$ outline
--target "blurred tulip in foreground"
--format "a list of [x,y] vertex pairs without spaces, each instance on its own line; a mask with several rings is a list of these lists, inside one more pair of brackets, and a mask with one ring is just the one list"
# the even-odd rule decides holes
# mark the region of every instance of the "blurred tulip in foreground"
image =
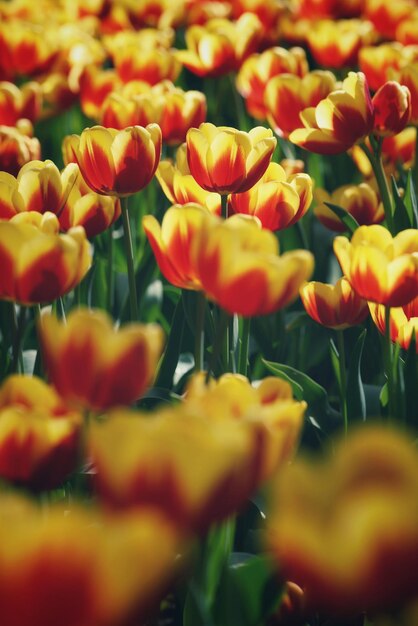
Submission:
[[363,73],[349,72],[348,77],[344,80],[341,88],[332,92],[315,107],[305,109],[301,114],[301,119],[305,128],[294,130],[289,137],[290,141],[309,151],[321,154],[336,154],[344,152],[358,142],[364,139],[373,129],[374,112],[366,79]]
[[217,127],[209,123],[202,123],[198,129],[191,128],[186,136],[188,165],[191,173],[200,186],[207,190],[223,194],[245,192],[256,183],[266,171],[277,143],[270,130],[262,127],[255,127],[247,133],[233,128],[221,126]]
[[296,299],[300,286],[312,274],[314,261],[311,253],[305,250],[295,250],[278,256],[278,246],[276,237],[270,232],[262,229],[258,219],[248,216],[235,215],[224,222],[212,217],[204,227],[200,228],[193,241],[192,256],[194,267],[206,295],[229,313],[249,317],[271,313],[285,307]]
[[332,457],[319,461],[298,460],[282,473],[272,493],[272,508],[268,523],[268,544],[277,558],[281,573],[304,588],[306,602],[310,608],[322,609],[347,616],[366,610],[382,611],[401,608],[405,602],[416,596],[418,581],[416,565],[418,561],[418,507],[416,495],[418,487],[418,456],[412,441],[402,434],[377,426],[371,426],[356,432],[337,446]]
[[335,232],[343,232],[347,230],[346,227],[340,219],[325,203],[326,202],[336,205],[345,210],[356,219],[359,225],[369,225],[382,222],[385,216],[382,203],[374,189],[367,183],[362,183],[358,185],[347,185],[340,187],[329,194],[324,189],[315,189],[315,197],[317,204],[314,209],[314,214],[324,226]]
[[76,467],[79,459],[79,444],[82,418],[80,414],[69,410],[55,391],[39,378],[20,375],[14,375],[6,379],[0,387],[0,474],[1,478],[26,487],[38,490],[51,489],[60,485]]
[[37,507],[31,501],[3,494],[0,500],[0,530],[9,539],[0,547],[0,610],[4,624],[20,626],[80,626],[88,624],[99,626],[127,623],[144,623],[171,584],[178,566],[175,559],[180,546],[179,535],[169,520],[156,512],[150,510],[109,517],[90,509],[72,506],[70,511],[62,506],[50,504],[47,511]]
[[309,316],[321,325],[338,330],[341,330],[362,323],[368,314],[367,302],[356,294],[345,277],[341,277],[335,285],[327,284],[315,281],[307,283],[300,288],[300,296],[305,309]]
[[152,380],[162,348],[162,332],[159,326],[155,325],[130,324],[118,330],[113,328],[110,318],[103,312],[84,309],[77,309],[69,314],[66,325],[51,314],[43,314],[39,326],[42,350],[50,380],[62,397],[71,405],[98,411],[121,405],[129,405],[140,397]]
[[334,250],[344,273],[358,295],[368,300],[391,307],[405,306],[418,295],[418,229],[407,229],[392,237],[387,229],[379,225],[359,227],[355,232],[350,243],[344,236],[337,237],[334,241]]
[[120,131],[115,129],[96,126],[84,130],[80,137],[74,138],[71,143],[71,151],[77,161],[81,172],[88,185],[96,192],[106,195],[128,196],[137,192],[145,187],[151,180],[159,163],[161,152],[161,131],[158,125],[150,124],[146,128],[139,126],[128,127]]
[[0,263],[3,269],[0,281],[0,298],[11,300],[25,304],[32,304],[52,301],[63,295],[75,287],[83,278],[91,265],[91,252],[83,227],[72,228],[64,235],[59,234],[59,223],[57,217],[51,213],[24,212],[13,217],[7,222],[0,222]]
[[289,227],[301,218],[308,210],[312,200],[312,180],[308,174],[297,174],[287,177],[283,168],[278,163],[270,163],[265,173],[259,181],[246,192],[230,195],[228,199],[230,212],[234,213],[252,215],[258,217],[263,227],[273,231],[279,230]]

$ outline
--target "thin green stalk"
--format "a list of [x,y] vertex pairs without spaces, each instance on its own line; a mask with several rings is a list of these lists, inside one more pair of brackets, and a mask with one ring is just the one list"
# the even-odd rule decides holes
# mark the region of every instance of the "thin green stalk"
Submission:
[[239,351],[238,366],[238,373],[247,376],[248,358],[251,321],[251,317],[241,317],[240,332]]
[[390,306],[385,306],[385,340],[384,353],[385,371],[387,380],[388,398],[388,416],[390,420],[395,418],[396,410],[396,401],[393,371],[392,346],[390,330]]
[[362,148],[369,160],[373,170],[378,186],[384,209],[386,219],[389,231],[393,234],[395,230],[391,197],[386,176],[384,170],[381,155],[381,142],[370,136],[370,140],[373,150],[373,152],[369,150],[366,144],[362,143]]
[[204,340],[205,336],[204,329],[206,302],[206,298],[204,292],[198,292],[197,295],[196,323],[195,332],[195,372],[201,372],[204,368]]
[[136,288],[134,258],[132,240],[129,216],[128,211],[128,197],[121,199],[121,205],[123,226],[126,257],[128,277],[130,309],[131,321],[138,321],[138,308]]
[[228,77],[230,84],[233,98],[235,105],[235,109],[237,116],[237,128],[246,132],[250,130],[251,126],[246,111],[243,99],[239,93],[236,87],[236,73],[230,73]]
[[347,383],[346,364],[345,349],[344,338],[344,334],[342,330],[337,330],[337,341],[339,358],[340,380],[340,393],[341,409],[343,417],[344,425],[344,429],[345,435],[347,435],[348,429],[348,420],[347,397]]
[[108,282],[107,287],[107,309],[111,315],[113,310],[114,294],[114,283],[113,260],[114,247],[113,232],[113,225],[111,225],[108,230],[108,245],[107,268],[107,278]]
[[221,194],[221,214],[222,218],[227,219],[228,217],[228,198],[227,194]]
[[13,355],[11,367],[11,372],[14,373],[18,371],[18,365],[20,364],[21,373],[23,373],[23,365],[22,342],[25,328],[26,320],[26,308],[24,305],[20,305],[19,312],[17,316],[17,323],[16,332],[14,337],[13,348]]

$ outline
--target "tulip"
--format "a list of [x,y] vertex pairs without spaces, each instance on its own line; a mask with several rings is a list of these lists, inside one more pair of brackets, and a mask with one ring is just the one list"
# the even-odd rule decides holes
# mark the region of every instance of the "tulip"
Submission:
[[314,213],[321,223],[326,227],[336,232],[342,232],[346,231],[346,227],[337,215],[324,203],[326,202],[337,205],[346,211],[355,218],[359,225],[369,225],[382,222],[384,218],[384,213],[383,206],[375,190],[367,183],[362,183],[359,185],[346,185],[338,188],[329,195],[324,189],[317,189],[315,192],[315,197],[317,204],[314,209]]
[[403,65],[399,70],[395,70],[390,73],[390,77],[392,78],[409,90],[411,98],[410,107],[410,120],[412,124],[417,125],[418,123],[418,60],[414,60],[416,61]]
[[302,218],[309,208],[312,200],[312,179],[306,174],[298,174],[292,175],[288,178],[283,168],[278,163],[270,163],[264,175],[252,188],[245,192],[231,195],[229,199],[229,208],[231,213],[253,215],[259,219],[263,227],[273,231],[279,230],[289,227]]
[[277,143],[270,130],[260,127],[254,128],[248,133],[228,127],[217,127],[209,123],[202,123],[198,129],[190,129],[186,136],[188,165],[191,173],[200,186],[209,191],[225,194],[242,192],[246,191],[256,183],[266,171]]
[[[413,337],[415,338],[416,349],[418,354],[418,298],[414,298],[410,303],[401,307],[393,307],[390,311],[390,337],[392,342],[397,343],[404,349],[408,350]],[[369,302],[369,307],[371,316],[379,331],[385,336],[386,331],[386,322],[385,307],[378,304]]]
[[341,330],[362,323],[368,314],[367,302],[357,295],[346,278],[342,277],[335,285],[332,285],[314,281],[307,283],[300,288],[300,296],[305,309],[309,316],[321,325],[337,330]]
[[[282,472],[272,492],[272,507],[268,521],[268,543],[283,575],[303,588],[308,609],[321,609],[343,617],[363,611],[381,613],[399,609],[410,599],[415,598],[418,582],[416,566],[418,558],[418,510],[416,496],[418,485],[418,456],[412,441],[404,435],[378,426],[368,426],[349,436],[346,442],[336,445],[331,457],[316,462],[305,460],[295,462]],[[388,567],[390,572],[396,572],[396,576],[388,576]]]
[[145,126],[151,123],[157,123],[161,129],[163,142],[169,145],[178,144],[184,141],[189,128],[198,126],[206,119],[206,99],[203,93],[196,91],[184,91],[176,87],[168,81],[164,81],[138,95],[129,95],[114,93],[109,96],[103,104],[100,116],[101,122],[104,126],[121,129],[131,125],[140,125]]
[[301,77],[307,73],[308,68],[305,51],[299,47],[295,47],[288,50],[277,46],[258,54],[254,54],[247,58],[242,65],[237,75],[236,82],[237,89],[246,102],[246,106],[250,115],[261,120],[267,118],[267,109],[264,101],[265,89],[270,79],[281,74],[292,74]]
[[40,114],[42,99],[41,90],[39,84],[33,81],[26,83],[20,88],[12,83],[3,80],[0,84],[0,125],[15,127],[19,119],[25,118],[29,120],[33,123],[37,120]]
[[400,0],[395,4],[389,4],[383,0],[366,0],[364,8],[364,17],[372,23],[379,34],[390,40],[395,39],[396,29],[401,22],[410,16],[411,11],[415,8],[415,4],[409,0]]
[[16,128],[0,125],[0,169],[15,176],[23,165],[34,159],[39,159],[41,150],[39,140],[36,138],[32,137],[32,128],[29,122],[26,124],[18,124]]
[[66,325],[50,314],[43,315],[39,327],[42,351],[51,382],[60,394],[69,404],[97,412],[121,405],[130,405],[142,395],[153,378],[162,347],[162,333],[160,327],[153,325],[130,324],[119,330],[113,328],[110,318],[103,312],[78,309],[69,314]]
[[336,88],[336,80],[334,75],[329,71],[316,70],[302,77],[285,74],[272,78],[267,84],[264,99],[269,123],[278,136],[287,138],[291,132],[300,127],[300,113],[307,107],[314,107]]
[[117,73],[123,83],[135,80],[139,80],[154,86],[164,80],[175,81],[179,74],[182,66],[177,57],[174,51],[161,48],[149,49],[142,49],[135,45],[128,45],[115,51],[114,58],[114,62]]
[[129,127],[119,131],[98,126],[85,129],[79,138],[72,139],[72,151],[80,168],[82,174],[88,185],[96,192],[105,195],[128,196],[144,188],[151,181],[159,162],[161,151],[161,129],[155,124],[150,124],[145,128],[138,126]]
[[290,141],[312,152],[323,154],[337,154],[345,151],[362,140],[372,131],[374,113],[366,78],[361,72],[349,72],[348,77],[343,81],[342,88],[332,92],[314,108],[305,109],[300,115],[305,128],[293,131],[289,137]]
[[248,497],[268,476],[288,461],[292,454],[300,432],[305,404],[293,401],[290,386],[276,379],[266,380],[259,391],[252,389],[247,379],[239,376],[223,377],[219,382],[206,388],[202,376],[192,382],[182,405],[155,412],[151,420],[145,414],[114,412],[106,423],[93,425],[90,438],[90,451],[96,471],[95,484],[100,497],[109,506],[116,509],[131,507],[157,506],[184,528],[204,533],[212,523],[223,519],[242,507]]
[[40,379],[16,374],[6,379],[0,388],[0,475],[2,479],[37,490],[52,489],[57,487],[76,469],[79,453],[81,415],[66,408],[61,399],[55,391]]
[[59,235],[59,225],[57,217],[50,213],[25,212],[13,217],[7,222],[0,222],[0,258],[3,269],[0,285],[0,297],[25,304],[32,304],[52,301],[73,289],[83,278],[91,265],[91,252],[83,228],[79,227],[71,228],[66,235]]
[[1,75],[12,79],[19,76],[31,76],[49,70],[57,51],[57,41],[54,37],[52,29],[48,30],[44,28],[40,29],[36,24],[21,20],[4,20],[0,26],[0,48],[2,52],[0,60],[0,71]]
[[313,269],[313,256],[307,250],[296,250],[285,253],[279,257],[277,240],[271,232],[262,229],[258,218],[236,215],[223,222],[214,217],[207,221],[206,225],[200,228],[193,241],[192,258],[195,270],[206,295],[229,313],[249,317],[271,313],[285,307],[297,297],[301,284],[310,277]]
[[168,281],[174,285],[184,289],[201,290],[201,283],[196,271],[191,255],[192,245],[201,228],[205,228],[206,220],[212,214],[204,207],[194,203],[187,203],[183,205],[174,205],[167,210],[160,226],[155,217],[150,215],[144,217],[142,223],[144,229],[155,256],[161,272]]
[[187,160],[187,153],[186,142],[177,148],[175,164],[170,160],[162,160],[157,168],[156,175],[164,193],[171,203],[178,204],[195,203],[206,206],[213,213],[220,214],[221,210],[221,200],[219,194],[206,191],[198,184],[191,174]]
[[155,609],[172,582],[177,568],[176,555],[181,548],[179,534],[168,519],[154,511],[133,512],[116,517],[108,517],[94,510],[71,505],[71,509],[55,504],[50,504],[47,512],[28,500],[3,493],[0,502],[0,523],[2,531],[9,539],[0,546],[0,611],[5,624],[24,626],[79,626],[87,624],[102,626],[132,622],[143,623],[147,620],[151,609]]
[[386,136],[395,135],[402,131],[408,123],[411,116],[411,95],[408,87],[402,86],[398,83],[394,81],[388,81],[377,91],[372,100],[375,115],[373,133],[379,136]]
[[351,242],[344,237],[337,237],[334,241],[334,251],[345,274],[351,285],[358,295],[368,300],[390,307],[397,307],[406,305],[418,295],[418,231],[413,229],[406,229],[393,238],[387,229],[379,225],[358,227],[353,236]]
[[111,92],[120,88],[120,80],[114,70],[101,70],[95,66],[91,65],[86,67],[81,75],[79,80],[80,94],[80,105],[83,112],[86,116],[96,120],[99,119],[99,113],[106,98]]
[[260,21],[263,27],[263,33],[261,43],[262,48],[267,48],[276,43],[280,36],[280,25],[281,19],[285,12],[284,7],[275,0],[235,0],[232,4],[232,15],[234,19],[239,19],[244,13],[250,13],[256,16]]
[[198,76],[219,77],[239,68],[245,59],[256,50],[262,34],[262,25],[259,19],[253,14],[242,15],[235,23],[225,19],[216,19],[208,21],[204,26],[195,25],[188,28],[185,34],[187,49],[177,51],[176,55],[180,62],[192,72]]
[[370,34],[371,24],[357,20],[342,20],[338,21],[328,20],[318,20],[308,32],[307,40],[311,53],[318,65],[335,68],[340,68],[355,65],[358,52],[365,38]]
[[360,69],[366,76],[370,89],[377,91],[390,77],[389,73],[391,69],[399,69],[405,62],[405,49],[397,42],[391,42],[375,46],[363,46],[359,52],[359,63]]

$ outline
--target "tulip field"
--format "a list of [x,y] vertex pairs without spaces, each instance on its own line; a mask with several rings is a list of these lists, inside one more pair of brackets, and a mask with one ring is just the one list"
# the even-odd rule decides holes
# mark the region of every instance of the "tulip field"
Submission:
[[418,2],[414,0],[117,0],[0,0],[0,626],[418,626]]

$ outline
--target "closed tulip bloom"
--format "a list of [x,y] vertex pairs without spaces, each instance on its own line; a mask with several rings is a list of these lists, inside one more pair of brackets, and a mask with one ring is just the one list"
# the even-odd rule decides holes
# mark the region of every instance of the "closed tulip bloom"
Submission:
[[76,468],[79,458],[79,448],[82,418],[80,414],[69,410],[55,391],[40,379],[22,375],[15,375],[6,379],[0,388],[0,477],[4,480],[36,490],[53,489],[60,485]]
[[0,170],[4,171],[16,176],[22,166],[32,160],[40,158],[41,148],[39,140],[32,136],[32,128],[29,122],[23,125],[18,123],[17,128],[0,125]]
[[[418,354],[418,296],[409,303],[402,307],[394,307],[390,309],[390,335],[392,342],[398,343],[405,351],[409,348],[412,338],[415,338],[416,349]],[[384,335],[386,331],[385,306],[369,302],[369,308],[371,316],[379,331]]]
[[259,19],[253,14],[243,14],[235,23],[223,18],[209,20],[204,26],[194,25],[188,28],[185,34],[187,49],[177,51],[176,56],[185,67],[198,76],[218,77],[239,69],[242,63],[251,53],[255,52],[262,35],[262,25]]
[[349,72],[348,77],[343,81],[342,88],[332,92],[315,107],[305,109],[301,114],[301,120],[306,128],[293,131],[289,137],[290,141],[309,151],[321,154],[337,154],[345,151],[369,135],[373,128],[374,113],[368,86],[364,74]]
[[276,237],[269,231],[262,229],[258,219],[248,216],[236,215],[223,222],[214,217],[205,227],[200,229],[193,242],[192,257],[196,271],[206,295],[231,314],[237,314],[247,317],[271,313],[286,306],[296,299],[300,286],[312,273],[314,261],[311,253],[305,250],[295,250],[278,256],[278,245]]
[[85,115],[98,121],[101,108],[107,96],[112,92],[120,88],[121,82],[115,70],[100,70],[97,66],[91,65],[85,68],[79,79],[80,99],[80,106]]
[[295,47],[288,50],[284,48],[276,46],[268,49],[261,53],[254,54],[247,58],[242,65],[238,73],[236,80],[236,86],[238,91],[245,100],[248,111],[253,117],[261,120],[267,118],[267,110],[264,100],[265,91],[267,84],[271,78],[285,73],[295,75],[301,77],[307,73],[308,67],[305,51],[299,47]]
[[385,227],[377,225],[358,227],[353,236],[351,242],[344,237],[337,237],[334,241],[334,251],[342,268],[351,285],[358,295],[368,300],[391,307],[397,307],[406,305],[418,295],[418,229],[406,229],[393,237]]
[[306,174],[296,174],[288,177],[282,167],[276,163],[270,163],[264,175],[252,188],[245,192],[231,195],[228,200],[230,212],[256,216],[260,221],[263,227],[273,231],[284,229],[292,225],[302,217],[308,210],[312,200],[312,179]]
[[161,226],[153,215],[144,216],[142,224],[155,256],[161,272],[168,281],[174,285],[185,289],[198,290],[202,289],[200,279],[195,268],[191,253],[193,241],[198,235],[200,229],[205,228],[207,218],[211,216],[209,210],[202,206],[194,203],[188,203],[184,205],[177,204],[171,207],[165,213]]
[[14,127],[19,119],[25,118],[33,122],[37,120],[40,114],[42,102],[42,95],[40,85],[33,81],[25,84],[20,88],[10,82],[4,81],[0,81],[0,124],[2,125]]
[[115,129],[96,126],[84,130],[79,138],[78,142],[74,139],[71,145],[71,149],[76,159],[84,179],[91,188],[98,193],[105,195],[128,196],[137,192],[147,186],[154,175],[160,159],[161,151],[161,131],[158,125],[150,124],[146,128],[139,126],[132,126],[120,131]]
[[[154,610],[171,584],[177,569],[176,554],[182,548],[178,532],[167,518],[151,510],[110,517],[93,509],[71,505],[71,510],[57,504],[49,504],[48,511],[34,505],[31,501],[3,493],[0,502],[0,529],[9,538],[0,549],[0,610],[5,624],[20,626],[78,626],[89,624],[100,626],[127,623],[131,620],[141,624],[147,620],[150,610]],[[20,602],[23,597],[28,601]]]
[[167,50],[161,47],[152,49],[142,48],[135,44],[116,49],[114,56],[114,62],[117,73],[121,81],[124,83],[135,80],[139,80],[151,85],[155,85],[164,80],[175,81],[180,73],[182,66],[173,50]]
[[[283,471],[271,493],[272,506],[268,520],[268,544],[280,567],[280,573],[304,588],[306,603],[310,610],[317,609],[335,613],[342,617],[365,611],[389,614],[416,596],[418,582],[416,565],[418,557],[418,509],[416,497],[418,486],[418,457],[413,441],[403,434],[378,426],[369,426],[351,434],[345,442],[334,446],[333,454],[322,460],[298,460]],[[396,576],[387,575],[396,571]]]
[[411,96],[411,107],[410,120],[411,124],[418,125],[418,60],[415,61],[404,65],[398,70],[390,71],[390,78],[392,78],[402,85],[408,88]]
[[321,325],[338,330],[361,324],[368,315],[368,311],[367,302],[357,295],[346,278],[342,277],[335,285],[327,284],[315,281],[307,283],[300,288],[300,296],[305,309],[309,316]]
[[398,70],[405,62],[405,48],[397,42],[390,42],[375,46],[364,46],[359,52],[359,63],[360,69],[366,76],[370,89],[377,91],[390,77],[389,73],[391,69]]
[[[35,211],[41,213],[51,212],[59,216],[62,211],[79,174],[76,164],[69,164],[61,173],[53,162],[49,160],[44,161],[32,160],[21,168],[16,178],[2,174],[0,178],[0,204],[5,203],[8,196],[9,214],[14,209],[14,214],[30,211]],[[5,212],[0,210],[0,216],[6,216]]]
[[269,123],[277,135],[282,137],[287,138],[291,132],[301,126],[300,113],[308,107],[314,107],[336,88],[336,80],[334,74],[328,71],[317,70],[300,77],[295,75],[283,74],[272,78],[267,84],[264,99]]
[[101,411],[119,405],[128,406],[142,395],[153,378],[162,347],[162,332],[159,326],[155,325],[130,324],[118,330],[114,329],[110,318],[103,312],[78,309],[69,314],[66,325],[51,314],[43,315],[39,326],[42,350],[50,380],[62,397],[71,405],[96,411]]
[[151,123],[157,123],[161,129],[163,142],[169,145],[178,144],[184,141],[189,128],[198,126],[206,119],[206,99],[204,94],[198,91],[185,91],[176,87],[170,81],[164,81],[140,94],[127,95],[116,93],[112,93],[103,104],[100,117],[103,126],[121,129],[131,125],[138,125],[145,126]]
[[[307,35],[308,44],[315,61],[320,65],[326,67],[339,68],[356,65],[357,55],[365,35],[364,31],[368,23],[357,20],[343,20],[339,21],[331,20],[319,20],[313,24]],[[370,31],[371,26],[368,22],[369,30]]]
[[373,133],[379,136],[385,136],[396,135],[404,129],[410,120],[411,114],[411,95],[408,88],[394,81],[388,81],[379,89],[373,97],[372,102],[374,110],[374,126]]
[[7,222],[0,222],[0,258],[3,269],[0,285],[0,298],[11,300],[25,304],[51,302],[74,288],[83,278],[91,265],[91,251],[83,228],[79,227],[72,228],[64,235],[59,234],[59,223],[57,217],[51,213],[24,212],[13,217]]
[[[206,206],[213,213],[220,214],[221,210],[221,203],[220,194],[206,191],[202,188],[191,175],[187,160],[187,152],[186,143],[184,143],[176,150],[176,158],[174,163],[170,160],[162,160],[159,165],[156,172],[156,176],[166,197],[174,204],[180,204],[195,203]],[[1,197],[0,199],[0,211],[1,209]]]
[[258,181],[266,170],[269,164],[277,142],[270,129],[259,127],[253,128],[248,133],[229,127],[217,127],[209,123],[202,123],[198,129],[193,128],[188,131],[186,139],[188,164],[191,173],[200,186],[209,191],[225,194],[242,192],[246,191]]
[[315,197],[317,204],[314,209],[315,215],[324,226],[335,232],[346,232],[346,227],[340,219],[325,203],[326,202],[337,205],[346,211],[355,218],[359,225],[367,225],[376,224],[382,222],[384,218],[384,211],[383,206],[375,190],[367,183],[362,183],[359,185],[345,185],[336,189],[330,195],[323,189],[315,189]]

